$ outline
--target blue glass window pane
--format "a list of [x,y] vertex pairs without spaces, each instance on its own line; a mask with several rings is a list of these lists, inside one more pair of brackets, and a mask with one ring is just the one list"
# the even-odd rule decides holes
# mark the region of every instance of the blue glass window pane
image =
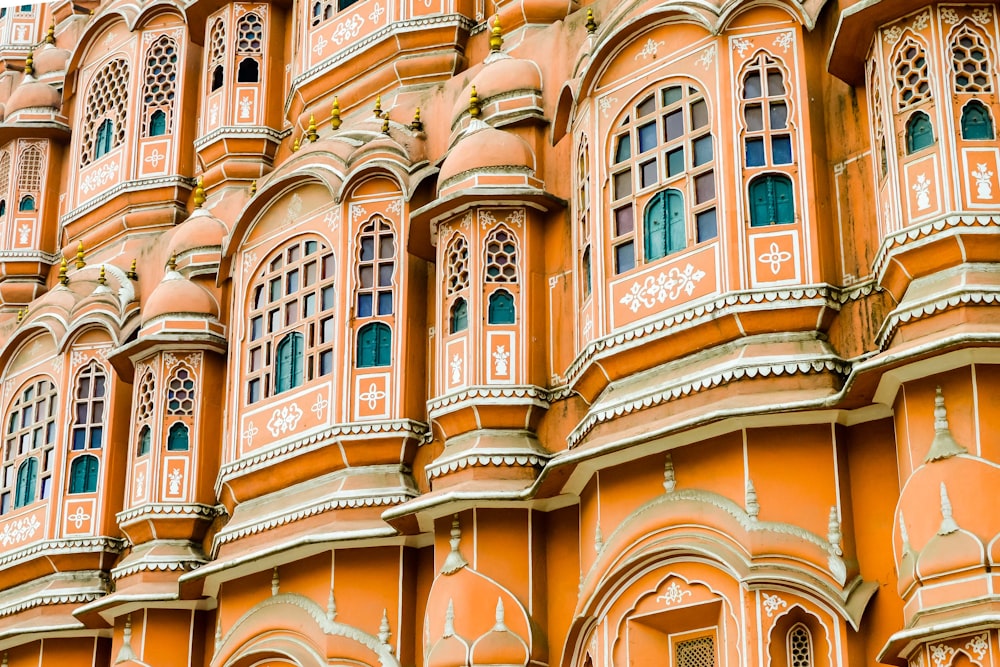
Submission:
[[655,121],[641,126],[638,129],[639,152],[643,153],[657,147],[656,125]]
[[765,162],[765,155],[763,139],[758,137],[746,139],[745,145],[746,149],[746,166],[751,167],[764,166]]
[[773,163],[777,165],[784,164],[792,164],[792,156],[791,141],[789,135],[779,135],[772,137],[772,157]]
[[358,296],[357,313],[358,317],[367,317],[373,314],[372,294],[359,294]]
[[622,273],[631,270],[635,265],[635,260],[634,245],[631,241],[615,247],[615,273]]
[[718,233],[716,209],[713,208],[696,215],[697,239],[700,242],[716,238]]
[[682,146],[667,153],[667,160],[668,178],[683,173],[685,169],[684,156],[684,148]]
[[700,166],[710,162],[713,158],[713,141],[711,135],[705,135],[694,140],[693,145],[694,159],[693,157],[694,167]]

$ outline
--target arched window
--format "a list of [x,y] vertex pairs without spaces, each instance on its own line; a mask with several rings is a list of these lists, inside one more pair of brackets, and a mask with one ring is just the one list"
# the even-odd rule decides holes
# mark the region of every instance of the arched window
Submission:
[[167,388],[167,416],[193,416],[195,399],[195,381],[189,369],[180,365],[169,380]]
[[260,81],[259,72],[259,65],[257,61],[252,58],[244,58],[239,64],[237,74],[237,81],[240,83],[256,83]]
[[0,200],[0,217],[2,217],[6,212],[6,201],[1,199]]
[[486,240],[486,258],[485,279],[486,283],[516,283],[518,278],[516,239],[512,232],[502,227],[491,232]]
[[[20,153],[17,180],[17,188],[22,192],[40,192],[42,183],[42,170],[44,159],[43,149],[37,145],[30,145]],[[0,194],[6,191],[5,186]]]
[[993,89],[993,74],[990,59],[990,51],[981,35],[966,23],[956,34],[952,43],[952,64],[954,80],[954,92],[980,94],[991,93]]
[[716,663],[714,637],[710,635],[687,640],[679,641],[674,644],[674,667],[713,667]]
[[[276,251],[266,259],[253,277],[247,303],[245,384],[247,405],[284,390],[333,372],[333,342],[337,331],[335,315],[335,265],[333,252],[322,241],[312,238],[300,238]],[[282,351],[288,359],[298,359],[297,365],[280,364]],[[297,334],[295,343],[288,337],[292,332]],[[285,341],[286,347],[279,351],[279,344]]]
[[218,18],[215,22],[212,27],[209,40],[209,70],[211,73],[211,78],[210,91],[213,92],[221,88],[224,82],[224,62],[226,46],[226,41],[225,24],[222,18]]
[[930,117],[922,111],[918,111],[913,113],[906,123],[905,130],[907,153],[911,154],[924,149],[933,145],[934,141],[933,129],[931,124]]
[[450,316],[450,333],[454,334],[468,329],[468,306],[467,302],[464,298],[460,297],[452,304]]
[[356,317],[387,316],[393,314],[393,289],[392,282],[395,264],[395,243],[392,228],[387,220],[376,215],[362,227],[358,241],[358,283],[356,305]]
[[18,212],[32,212],[36,210],[35,200],[33,196],[29,195],[25,195],[20,201],[18,208]]
[[303,381],[303,352],[304,348],[303,337],[301,333],[294,332],[285,336],[277,345],[275,368],[275,394],[280,393],[301,385]]
[[148,454],[151,448],[151,430],[149,425],[143,425],[139,432],[137,451],[137,456],[142,456]]
[[311,25],[318,25],[322,17],[322,4],[318,1],[313,3],[312,10],[312,14]]
[[85,167],[124,143],[129,98],[130,76],[129,66],[124,59],[116,59],[104,66],[95,76],[88,92],[83,122],[83,146],[81,154],[81,164]]
[[74,458],[70,467],[70,481],[69,494],[90,493],[96,492],[98,483],[99,465],[99,459],[95,456],[88,454]]
[[506,290],[500,289],[491,293],[488,302],[488,313],[487,322],[491,325],[512,324],[516,323],[516,312],[513,295]]
[[[662,192],[668,188],[690,194],[682,214],[681,229],[690,229],[696,243],[717,237],[715,152],[709,101],[699,89],[687,82],[672,82],[641,95],[620,123],[613,139],[613,171],[610,184],[612,204],[611,225],[612,248],[611,257],[615,273],[620,274],[635,268],[639,261],[652,261],[664,255],[637,252],[638,243],[648,241],[645,230],[637,224],[637,211],[646,211],[654,198],[663,198]],[[686,233],[680,247],[687,245],[689,240]]]
[[960,122],[962,138],[966,140],[991,140],[995,138],[993,122],[988,108],[978,100],[970,100],[963,108]]
[[798,623],[789,630],[787,637],[787,645],[788,667],[812,667],[813,663],[812,654],[812,646],[811,635],[805,625]]
[[645,255],[646,262],[650,262],[683,249],[685,245],[685,221],[683,195],[677,189],[667,189],[657,193],[649,200],[643,217],[643,231]]
[[17,474],[17,483],[14,504],[14,508],[20,508],[34,502],[35,498],[38,472],[38,460],[34,457],[29,457],[19,466]]
[[143,108],[148,120],[146,124],[146,136],[153,137],[168,134],[169,121],[173,114],[178,63],[177,45],[175,41],[167,36],[160,36],[147,51],[143,96]]
[[71,431],[71,450],[76,451],[102,448],[105,416],[106,373],[95,363],[90,363],[78,374],[74,398],[74,413]]
[[783,72],[776,58],[762,52],[752,62],[743,76],[741,96],[744,128],[744,158],[746,167],[760,167],[791,164],[793,160],[792,139],[789,129],[789,111],[788,92]]
[[244,55],[248,54],[259,55],[263,53],[263,22],[258,14],[252,12],[244,15],[240,20],[237,26],[237,36],[236,51],[238,55]]
[[782,174],[766,174],[757,177],[750,182],[749,190],[751,221],[751,226],[764,226],[774,224],[787,224],[795,222],[795,211],[792,181],[789,177]]
[[388,325],[381,322],[373,322],[361,327],[358,332],[357,351],[357,368],[365,368],[391,365],[391,330]]
[[577,167],[577,179],[578,183],[577,200],[577,216],[579,223],[580,268],[584,299],[590,296],[592,288],[592,269],[590,255],[591,251],[590,206],[590,179],[588,146],[586,141],[582,141],[580,146]]
[[189,451],[189,429],[187,425],[180,422],[176,422],[169,427],[167,441],[167,451]]
[[898,47],[894,61],[894,79],[897,96],[896,101],[897,110],[902,110],[931,99],[931,92],[929,78],[928,63],[923,47],[912,38],[908,37]]
[[324,9],[323,16],[324,20],[328,20],[333,17],[334,11],[332,3],[327,3]]
[[[0,514],[34,501],[36,497],[46,500],[50,495],[52,474],[54,466],[54,446],[56,439],[56,421],[57,405],[55,384],[42,378],[33,382],[27,386],[13,404],[8,417],[3,453],[3,470],[0,476]],[[26,467],[28,461],[34,462]]]
[[466,239],[462,234],[457,234],[449,245],[446,257],[447,264],[446,297],[456,294],[467,288],[469,284],[469,247]]

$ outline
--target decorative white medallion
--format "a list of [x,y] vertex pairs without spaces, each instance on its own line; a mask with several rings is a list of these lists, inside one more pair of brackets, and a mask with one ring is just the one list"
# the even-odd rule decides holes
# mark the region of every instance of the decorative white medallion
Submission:
[[964,646],[967,649],[976,655],[977,659],[981,661],[983,660],[989,648],[988,639],[988,634],[984,632],[984,634],[976,636],[969,640]]
[[780,608],[787,608],[787,604],[785,600],[776,595],[770,595],[766,593],[762,593],[763,599],[762,605],[769,619],[774,616],[772,615]]
[[639,60],[641,58],[645,60],[651,57],[655,58],[660,47],[665,45],[665,43],[661,41],[655,41],[650,37],[645,43],[641,51],[635,56],[635,60]]
[[379,389],[376,383],[372,382],[369,386],[368,390],[358,395],[359,399],[367,403],[369,409],[374,410],[380,401],[386,397],[386,392]]
[[183,475],[179,468],[173,468],[168,475],[168,495],[175,496],[180,494],[180,487]]
[[971,171],[971,176],[975,179],[977,190],[977,198],[982,199],[992,199],[992,177],[995,172],[989,171],[987,163],[979,163],[975,171]]
[[753,47],[753,43],[749,40],[737,37],[732,41],[733,48],[741,58],[745,57],[746,51]]
[[506,351],[504,345],[498,345],[493,354],[495,374],[499,376],[504,376],[508,374],[508,362],[510,355],[510,353]]
[[787,251],[781,250],[776,242],[772,242],[769,247],[767,252],[763,253],[758,257],[758,261],[770,265],[771,272],[777,276],[783,263],[789,261],[792,257],[791,253]]
[[358,13],[342,22],[331,36],[331,39],[340,47],[344,42],[357,36],[365,22],[363,18]]
[[702,270],[696,270],[692,264],[688,263],[682,271],[673,266],[665,275],[662,271],[656,276],[648,275],[642,283],[636,281],[625,295],[619,301],[630,308],[633,313],[637,312],[641,307],[652,308],[658,303],[662,304],[668,301],[675,301],[683,291],[690,297],[697,285],[707,274]]
[[452,384],[458,384],[461,380],[461,373],[463,365],[463,361],[459,354],[455,354],[449,364],[451,371],[451,380]]
[[682,589],[675,580],[666,589],[664,594],[660,595],[656,598],[656,601],[663,602],[666,607],[682,601],[684,596],[691,596],[691,591]]
[[267,426],[272,435],[276,437],[287,432],[294,430],[303,413],[296,403],[292,404],[275,410]]
[[951,664],[953,658],[957,652],[955,649],[945,644],[930,645],[931,657],[936,667],[944,667]]
[[315,413],[318,420],[322,420],[329,403],[329,401],[321,394],[317,394],[316,399],[310,409],[311,411]]
[[79,529],[92,517],[88,514],[86,514],[82,506],[78,506],[75,512],[67,516],[67,521],[72,523],[76,529]]
[[911,187],[916,194],[916,200],[918,212],[930,208],[930,196],[929,191],[932,182],[927,177],[922,173],[918,175],[916,182]]
[[157,169],[160,162],[165,160],[166,156],[160,153],[158,149],[154,148],[144,159],[144,161],[152,166],[152,168]]
[[248,424],[247,428],[241,433],[241,438],[246,446],[251,445],[255,437],[259,430],[251,420]]

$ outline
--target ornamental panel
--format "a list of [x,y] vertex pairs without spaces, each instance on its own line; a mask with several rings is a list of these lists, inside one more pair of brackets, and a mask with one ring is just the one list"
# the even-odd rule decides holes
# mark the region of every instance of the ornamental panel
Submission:
[[904,166],[904,191],[906,199],[908,222],[909,224],[942,212],[942,205],[941,180],[938,167],[937,155],[933,154]]
[[343,50],[357,43],[394,20],[395,9],[393,3],[387,3],[383,0],[376,0],[372,2],[361,2],[344,11],[334,19],[313,32],[310,37],[308,54],[310,67]]
[[1000,201],[1000,167],[1000,149],[994,148],[971,148],[962,150],[963,175],[966,203],[971,208],[986,208],[995,209]]
[[391,382],[391,372],[367,373],[356,375],[354,391],[354,419],[359,420],[384,419],[390,417],[390,410],[391,396],[390,392]]
[[468,384],[468,366],[467,337],[462,337],[448,341],[445,350],[445,367],[444,372],[446,391],[452,391]]
[[167,139],[147,140],[141,140],[138,170],[140,176],[144,177],[167,174],[170,163],[171,140]]
[[65,503],[64,509],[63,536],[84,536],[94,534],[94,528],[96,513],[96,499],[91,499],[69,500]]
[[766,232],[754,234],[750,237],[751,261],[751,281],[753,286],[796,284],[801,282],[801,257],[798,240],[799,234],[798,230],[785,230],[787,231]]
[[164,501],[179,502],[184,502],[188,500],[189,475],[190,459],[186,456],[166,456],[163,461],[163,472],[161,496]]
[[487,336],[487,342],[486,377],[489,384],[511,383],[517,381],[517,364],[521,362],[516,356],[517,347],[516,340],[516,333],[512,331],[488,331]]

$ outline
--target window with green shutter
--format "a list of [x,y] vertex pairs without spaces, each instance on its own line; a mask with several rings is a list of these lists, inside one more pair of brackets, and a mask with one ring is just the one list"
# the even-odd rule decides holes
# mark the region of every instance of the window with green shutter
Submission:
[[23,507],[33,502],[35,498],[35,489],[37,481],[37,477],[38,463],[36,457],[31,457],[22,463],[18,470],[15,497],[14,508]]
[[655,194],[647,205],[644,216],[644,236],[645,258],[647,263],[683,249],[685,245],[685,225],[683,197],[680,191],[675,189],[667,189]]
[[777,174],[767,174],[756,178],[750,183],[749,192],[751,207],[751,226],[765,226],[773,224],[786,224],[795,222],[795,213],[793,192],[791,179],[785,175]]
[[391,330],[388,325],[380,322],[375,322],[366,325],[359,330],[357,346],[357,368],[385,366],[389,365],[391,361]]
[[96,492],[97,488],[99,468],[99,462],[98,458],[92,455],[83,455],[75,458],[71,465],[69,494],[90,493]]
[[303,363],[304,343],[303,334],[295,332],[287,335],[279,343],[276,350],[275,387],[275,394],[300,386],[303,381]]

